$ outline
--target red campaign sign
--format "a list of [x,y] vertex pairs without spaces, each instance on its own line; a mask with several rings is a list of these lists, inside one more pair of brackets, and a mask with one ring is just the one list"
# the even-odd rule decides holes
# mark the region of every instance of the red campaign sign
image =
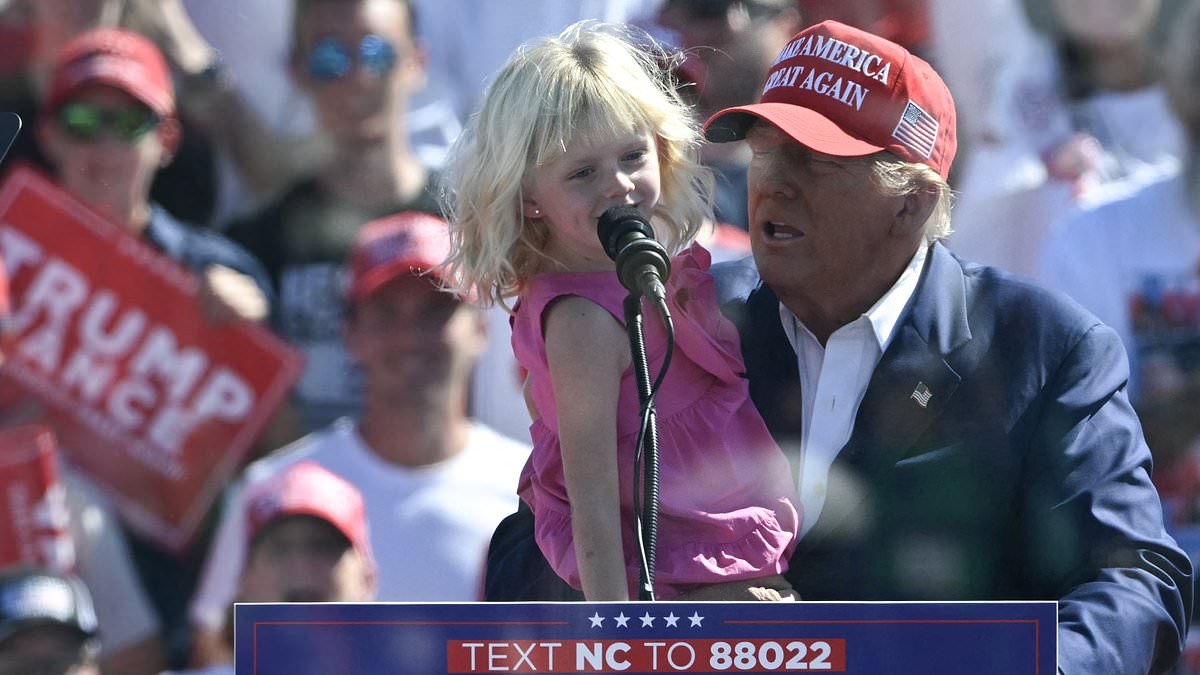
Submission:
[[264,328],[243,321],[212,325],[203,317],[197,296],[200,282],[192,273],[94,212],[33,170],[19,166],[0,187],[0,253],[9,276],[13,311],[9,325],[14,334],[0,372],[0,408],[31,396],[41,404],[66,456],[110,493],[128,524],[175,552],[187,546],[201,519],[301,372],[302,356]]
[[0,515],[0,568],[12,566],[34,566],[66,572],[74,567],[74,548],[70,539],[67,507],[56,460],[54,437],[48,428],[31,425],[0,430]]

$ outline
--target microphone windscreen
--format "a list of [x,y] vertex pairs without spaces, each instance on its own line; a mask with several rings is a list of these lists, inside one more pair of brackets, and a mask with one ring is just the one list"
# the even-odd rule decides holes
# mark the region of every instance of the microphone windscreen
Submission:
[[630,206],[617,206],[606,210],[598,220],[597,231],[598,237],[607,255],[614,260],[619,252],[618,245],[620,238],[629,232],[641,232],[645,237],[653,239],[654,233],[645,217],[637,208]]

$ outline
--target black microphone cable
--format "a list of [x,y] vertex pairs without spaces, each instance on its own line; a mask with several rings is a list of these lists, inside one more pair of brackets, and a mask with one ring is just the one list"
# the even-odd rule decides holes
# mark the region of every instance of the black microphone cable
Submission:
[[[635,534],[641,571],[639,582],[639,599],[655,601],[654,578],[660,494],[659,465],[655,401],[669,367],[675,345],[675,331],[666,301],[664,282],[670,275],[670,261],[665,249],[654,237],[653,230],[644,216],[634,207],[615,207],[606,211],[598,221],[597,233],[607,255],[616,262],[618,279],[629,292],[625,300],[624,310],[640,403],[640,423],[635,446],[633,474],[633,501]],[[645,347],[641,297],[649,297],[663,319],[667,342],[663,361],[656,379],[651,384]],[[643,473],[647,482],[642,486]]]
[[[658,524],[658,505],[660,501],[660,487],[657,451],[657,437],[651,445],[650,452],[654,454],[648,458],[644,452],[646,445],[645,440],[655,414],[655,399],[669,368],[675,345],[675,331],[669,310],[663,298],[656,298],[654,303],[663,319],[666,332],[666,350],[662,364],[648,396],[640,409],[640,428],[636,438],[633,477],[633,504],[639,560],[645,573],[641,592],[646,600],[655,601],[654,578]],[[645,488],[646,507],[643,509],[641,478],[647,472],[647,484]],[[654,466],[656,470],[645,472],[643,467],[648,464]],[[648,370],[648,364],[643,363],[642,367]]]

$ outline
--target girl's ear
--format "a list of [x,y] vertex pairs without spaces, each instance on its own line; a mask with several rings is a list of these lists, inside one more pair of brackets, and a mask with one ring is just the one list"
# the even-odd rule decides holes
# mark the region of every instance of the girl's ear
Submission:
[[543,215],[542,211],[535,201],[527,199],[522,201],[522,216],[528,219],[540,219]]

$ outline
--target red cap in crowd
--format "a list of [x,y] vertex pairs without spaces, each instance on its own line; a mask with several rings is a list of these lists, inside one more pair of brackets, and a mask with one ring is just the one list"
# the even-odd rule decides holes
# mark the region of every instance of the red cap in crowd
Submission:
[[47,109],[55,109],[70,98],[74,93],[85,86],[98,83],[105,84],[126,92],[143,103],[162,118],[173,117],[175,110],[175,97],[169,68],[160,50],[148,39],[137,33],[113,28],[103,28],[88,31],[77,36],[65,45],[57,56],[46,103]]
[[362,228],[356,238],[349,256],[349,279],[347,295],[351,302],[359,301],[392,280],[401,276],[427,273],[438,274],[437,269],[450,253],[448,226],[444,219],[422,212],[404,212],[370,222]]
[[832,20],[817,24],[797,34],[782,51],[769,72],[760,103],[721,110],[704,125],[707,138],[716,143],[743,139],[754,119],[767,120],[805,147],[830,156],[854,157],[889,151],[904,161],[929,165],[945,179],[956,152],[956,111],[947,86],[929,64],[895,43]]
[[359,490],[348,482],[312,461],[304,461],[291,466],[281,474],[251,488],[246,498],[247,540],[252,542],[267,525],[287,516],[309,516],[318,518],[331,524],[347,539],[362,558],[373,568],[374,564],[370,543],[365,504]]

